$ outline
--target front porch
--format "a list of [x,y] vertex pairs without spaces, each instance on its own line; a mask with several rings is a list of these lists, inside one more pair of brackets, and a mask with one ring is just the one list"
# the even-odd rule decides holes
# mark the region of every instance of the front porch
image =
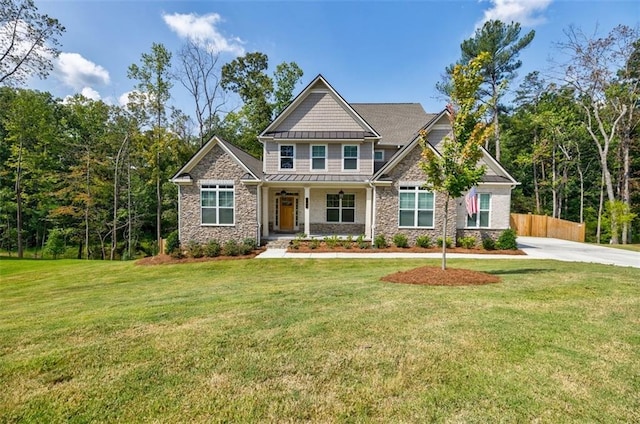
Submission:
[[266,240],[291,240],[300,234],[305,234],[305,239],[321,239],[327,236],[337,236],[344,239],[349,236],[356,237],[363,234],[367,241],[371,239],[373,224],[373,190],[370,186],[341,184],[330,186],[262,186],[261,191],[261,239]]

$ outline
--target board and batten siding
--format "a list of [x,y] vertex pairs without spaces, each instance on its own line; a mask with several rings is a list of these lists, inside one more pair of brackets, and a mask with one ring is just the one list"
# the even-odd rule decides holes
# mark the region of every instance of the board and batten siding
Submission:
[[[343,142],[339,143],[333,142],[297,142],[293,140],[280,142],[270,141],[265,142],[264,155],[265,170],[267,174],[331,174],[335,175],[344,173],[370,175],[373,175],[373,143],[368,141],[366,142]],[[342,171],[342,145],[358,145],[359,169],[356,171]],[[311,161],[310,159],[311,153],[310,145],[327,145],[327,171],[311,170]],[[279,169],[279,145],[295,145],[295,161],[293,170],[283,170]]]

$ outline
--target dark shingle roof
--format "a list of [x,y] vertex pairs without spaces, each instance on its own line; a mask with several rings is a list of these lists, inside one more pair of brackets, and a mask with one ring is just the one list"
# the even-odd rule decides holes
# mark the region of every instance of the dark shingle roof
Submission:
[[379,145],[403,145],[408,143],[414,139],[420,129],[436,116],[436,114],[427,114],[419,103],[351,103],[352,108],[375,129],[382,137]]
[[262,161],[252,156],[248,153],[229,142],[220,138],[218,139],[224,143],[227,148],[259,179],[263,176],[262,168]]

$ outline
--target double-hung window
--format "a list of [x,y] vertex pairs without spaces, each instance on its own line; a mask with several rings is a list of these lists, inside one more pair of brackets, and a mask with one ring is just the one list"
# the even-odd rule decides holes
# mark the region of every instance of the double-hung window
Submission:
[[343,145],[343,170],[358,170],[358,145]]
[[471,216],[467,215],[467,227],[482,228],[488,228],[490,224],[489,219],[490,215],[491,193],[479,193],[477,201],[478,201],[478,212],[472,215]]
[[338,194],[327,194],[326,203],[326,222],[343,223],[351,223],[355,222],[355,194],[343,194],[342,197]]
[[209,184],[201,186],[201,223],[204,225],[234,225],[234,189],[233,185],[215,184]]
[[293,145],[279,145],[280,163],[280,170],[294,170],[295,146]]
[[374,153],[374,161],[377,162],[383,162],[384,160],[384,151],[382,150],[375,150]]
[[327,145],[311,145],[311,170],[326,170],[326,163]]
[[421,187],[409,186],[401,186],[399,193],[399,227],[432,228],[434,224],[434,194]]

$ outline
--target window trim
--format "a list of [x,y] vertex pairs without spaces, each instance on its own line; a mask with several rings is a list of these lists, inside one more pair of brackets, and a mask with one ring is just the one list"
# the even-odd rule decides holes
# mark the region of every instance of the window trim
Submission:
[[[235,184],[231,184],[207,183],[200,186],[200,194],[199,198],[200,202],[200,226],[209,227],[230,227],[235,226],[236,210]],[[233,207],[224,207],[221,209],[232,209],[233,219],[231,223],[220,223],[220,216],[219,193],[222,192],[232,192]],[[203,192],[214,192],[216,197],[216,206],[202,206]],[[203,209],[215,209],[216,219],[216,223],[203,223]]]
[[[296,169],[296,145],[294,144],[278,144],[278,161],[279,171],[295,171]],[[282,147],[292,147],[292,157],[291,155],[292,163],[292,167],[290,168],[282,168],[282,158],[283,160],[282,151]],[[284,156],[284,158],[288,158],[291,156]]]
[[[339,203],[337,207],[331,207],[327,206],[328,196],[332,195],[339,196],[337,193],[326,193],[325,200],[325,223],[330,224],[352,224],[356,223],[357,203],[356,193],[344,193],[342,198],[338,197]],[[338,216],[339,220],[337,221],[329,221],[327,215],[329,209],[337,209],[339,214]],[[353,210],[353,221],[343,221],[343,210]],[[344,207],[343,204],[344,196],[353,196],[353,207]]]
[[[374,150],[374,162],[384,162],[384,150]],[[376,158],[376,154],[378,153],[381,153],[382,157],[379,159]]]
[[[398,188],[398,228],[425,229],[435,229],[436,213],[436,193],[425,189],[419,186],[411,186],[403,185]],[[404,209],[400,207],[401,205],[400,194],[404,192],[415,193],[413,209]],[[433,203],[432,209],[418,209],[419,201],[419,193],[429,193],[432,195]],[[404,210],[412,210],[414,214],[413,225],[411,226],[401,225],[401,212]],[[432,224],[429,226],[422,226],[418,225],[419,219],[418,219],[420,211],[432,212]]]
[[[478,197],[478,212],[470,217],[469,217],[468,213],[465,213],[465,228],[491,228],[491,219],[492,201],[492,197],[491,193],[486,193],[477,193]],[[487,209],[481,209],[482,203],[480,199],[481,196],[489,196],[489,205]],[[486,226],[480,226],[481,218],[481,212],[486,212],[488,217]],[[475,215],[475,225],[469,225],[469,220]]]
[[[341,153],[342,158],[341,163],[342,161],[342,171],[345,172],[358,172],[360,163],[359,159],[360,151],[360,146],[356,144],[343,144],[341,147],[342,155]],[[347,147],[355,147],[356,149],[356,154],[355,158],[351,157],[345,157],[345,148]],[[345,159],[355,159],[356,161],[356,168],[354,169],[346,169],[345,166]]]
[[[326,144],[310,144],[309,149],[309,163],[310,171],[315,172],[327,171],[328,167],[328,145]],[[313,162],[314,158],[313,153],[313,147],[317,147],[318,146],[324,147],[324,168],[317,168],[317,169],[313,167]]]

